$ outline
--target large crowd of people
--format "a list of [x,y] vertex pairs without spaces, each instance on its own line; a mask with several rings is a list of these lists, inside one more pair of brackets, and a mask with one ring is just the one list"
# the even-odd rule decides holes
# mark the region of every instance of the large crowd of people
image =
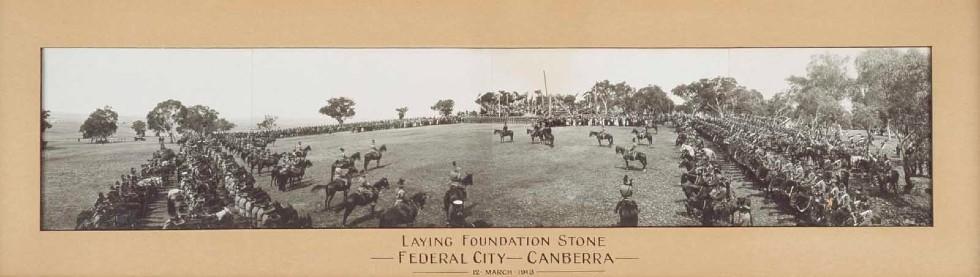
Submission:
[[462,117],[454,116],[448,117],[425,117],[358,122],[341,124],[332,124],[298,127],[282,128],[267,130],[257,130],[241,132],[227,132],[235,136],[242,136],[249,134],[254,137],[280,138],[300,136],[327,134],[342,132],[362,132],[391,129],[409,128],[436,125],[451,124],[462,122]]
[[164,228],[287,228],[310,227],[311,222],[308,216],[301,218],[291,205],[273,200],[270,195],[255,185],[255,177],[236,161],[230,150],[237,143],[232,137],[191,134],[187,134],[191,137],[183,143],[178,154],[178,186],[168,192],[168,213],[170,220],[164,224]]
[[[150,204],[158,200],[162,189],[171,188],[165,192],[167,219],[163,225],[163,229],[250,228],[289,228],[310,227],[312,222],[309,216],[301,217],[290,204],[276,202],[265,191],[255,186],[255,179],[248,170],[237,162],[232,153],[242,140],[231,136],[204,135],[193,133],[184,133],[177,152],[163,146],[153,156],[138,172],[134,167],[111,187],[108,194],[100,193],[93,209],[82,212],[78,217],[76,229],[124,229],[149,228],[141,221],[151,213]],[[256,144],[269,141],[256,139]],[[168,186],[172,181],[176,185]],[[257,147],[249,143],[249,147]]]
[[172,177],[175,155],[173,151],[162,147],[159,151],[154,152],[152,158],[142,165],[140,170],[130,168],[129,173],[121,175],[119,180],[110,186],[107,193],[99,192],[92,209],[83,210],[76,219],[76,229],[132,229],[139,228],[143,217],[147,214],[150,204],[157,199],[157,193]]
[[665,122],[670,117],[666,114],[658,114],[656,115],[571,115],[531,116],[500,117],[492,116],[475,116],[462,118],[460,122],[467,123],[497,123],[501,124],[505,122],[512,124],[525,124],[532,125],[543,121],[549,127],[574,126],[645,126]]
[[[871,224],[871,217],[866,198],[872,193],[895,193],[902,192],[897,188],[898,172],[893,167],[891,160],[877,148],[872,146],[872,139],[851,137],[839,131],[814,128],[788,127],[771,118],[751,116],[731,116],[689,115],[678,114],[674,121],[682,133],[678,141],[686,155],[696,156],[701,155],[708,156],[706,144],[711,144],[728,156],[750,176],[755,178],[768,194],[788,206],[803,224],[830,225],[834,226]],[[715,164],[698,162],[686,165],[689,174],[700,176],[700,172],[718,171]],[[909,192],[911,184],[907,184],[904,192]],[[862,180],[857,184],[853,183],[854,179]],[[725,176],[720,176],[723,184]],[[867,177],[861,179],[854,175]]]

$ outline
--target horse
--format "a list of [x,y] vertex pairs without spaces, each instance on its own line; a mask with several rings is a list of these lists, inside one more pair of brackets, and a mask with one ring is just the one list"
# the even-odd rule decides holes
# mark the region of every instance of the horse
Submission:
[[513,130],[506,130],[494,129],[493,134],[499,135],[500,139],[500,142],[504,142],[504,137],[509,137],[511,142],[513,142],[513,139],[514,135]]
[[102,214],[94,211],[90,209],[87,209],[82,211],[77,215],[76,219],[76,223],[75,230],[86,230],[99,229],[103,222]]
[[468,173],[460,182],[462,186],[451,186],[446,192],[444,196],[444,210],[447,216],[447,221],[451,213],[451,203],[456,200],[466,201],[467,197],[467,194],[465,190],[465,187],[473,184],[473,177],[472,173]]
[[732,204],[729,200],[731,197],[731,192],[726,186],[720,186],[708,187],[700,186],[699,190],[694,194],[688,197],[686,200],[685,208],[690,216],[700,217],[704,226],[712,226],[716,220],[721,220],[729,223],[733,222],[733,216],[738,207]]
[[596,137],[598,143],[601,147],[602,140],[607,140],[610,147],[613,145],[614,141],[613,137],[611,134],[598,132],[596,131],[590,131],[589,136],[592,137]]
[[626,164],[626,169],[630,169],[629,161],[634,160],[640,161],[643,166],[642,169],[644,172],[647,165],[647,159],[645,154],[641,152],[635,151],[631,154],[624,148],[620,146],[616,146],[614,151],[622,156]]
[[319,190],[324,190],[325,192],[324,205],[323,209],[325,210],[329,208],[333,198],[337,192],[344,192],[344,200],[346,203],[350,188],[351,177],[356,171],[356,169],[351,169],[346,175],[342,177],[348,180],[339,179],[331,180],[328,184],[324,185],[316,185],[311,188],[311,192],[315,192]]
[[382,178],[371,186],[369,191],[362,193],[356,193],[351,195],[341,204],[334,208],[336,212],[344,211],[342,223],[343,226],[347,226],[347,220],[354,208],[361,206],[370,205],[370,210],[371,214],[374,214],[377,201],[382,190],[388,189],[390,185],[387,178]]
[[[876,176],[876,179],[878,179],[879,185],[880,190],[884,193],[890,191],[898,192],[898,188],[897,185],[900,178],[899,172],[895,169],[890,169],[886,174],[888,175],[880,176]],[[911,188],[909,185],[906,185],[906,190],[910,192]]]
[[691,173],[683,173],[681,176],[681,183],[682,191],[687,199],[690,199],[699,194],[703,187],[698,177]]
[[634,227],[638,226],[638,218],[639,208],[635,201],[628,199],[622,199],[617,203],[615,211],[619,214],[620,218],[619,223],[618,221],[617,226],[624,227]]
[[387,228],[405,226],[410,227],[414,227],[415,222],[418,215],[424,207],[425,203],[428,198],[427,194],[423,192],[414,193],[407,201],[402,201],[395,205],[391,208],[386,210],[380,215],[379,224],[379,228]]
[[686,143],[687,137],[687,135],[682,133],[678,135],[676,140],[675,141],[675,146],[680,146]]
[[356,152],[350,156],[345,160],[336,160],[331,166],[330,172],[331,176],[331,180],[335,178],[334,174],[337,168],[346,169],[353,169],[356,161],[360,160],[360,152]]
[[258,171],[258,174],[261,174],[263,168],[268,167],[273,167],[280,158],[280,154],[276,153],[277,154],[272,154],[264,157],[262,156],[254,157],[249,159],[248,162],[250,166],[250,171],[254,172],[257,167]]
[[739,197],[736,202],[737,208],[733,212],[731,222],[732,226],[754,226],[754,221],[751,212],[751,199],[744,197]]
[[303,160],[295,166],[282,167],[278,174],[273,177],[277,183],[279,191],[285,191],[288,185],[297,182],[301,181],[305,174],[305,169],[312,166],[312,162],[308,160]]
[[637,129],[634,128],[631,132],[636,136],[631,141],[638,142],[642,140],[645,139],[648,141],[648,144],[652,144],[653,139],[652,135],[646,132],[642,132]]
[[[380,161],[382,157],[382,153],[387,151],[386,145],[381,145],[378,149],[378,151],[373,151],[367,152],[364,156],[364,160],[363,169],[366,173],[368,165],[372,161],[377,161],[376,166],[376,167],[380,167]],[[354,153],[357,154],[359,153]]]
[[537,138],[543,142],[546,142],[549,146],[554,147],[555,138],[551,131],[551,127],[547,127],[536,130],[532,129],[527,129],[528,134],[530,134],[533,143],[535,142],[535,138]]
[[307,145],[306,147],[302,148],[300,153],[301,153],[300,157],[306,157],[309,151],[311,151],[311,146]]
[[534,142],[535,144],[535,138],[539,138],[539,135],[537,130],[533,129],[527,129],[527,134],[529,134],[533,144]]

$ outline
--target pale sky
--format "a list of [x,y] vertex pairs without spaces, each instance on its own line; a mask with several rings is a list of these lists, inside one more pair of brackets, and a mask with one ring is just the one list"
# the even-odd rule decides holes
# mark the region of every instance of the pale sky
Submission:
[[[551,93],[572,94],[586,92],[595,82],[607,79],[615,83],[624,81],[636,88],[657,84],[667,91],[680,84],[720,76],[732,76],[743,86],[761,91],[767,98],[787,88],[786,77],[803,74],[812,54],[830,53],[854,57],[864,49],[854,48],[624,49],[303,49],[200,49],[50,48],[43,51],[43,108],[56,113],[89,114],[97,108],[109,105],[121,115],[142,117],[159,102],[174,98],[188,105],[201,104],[209,106],[228,119],[249,124],[249,129],[266,114],[278,115],[281,121],[311,124],[336,123],[332,119],[317,113],[330,97],[345,96],[354,99],[357,116],[348,121],[357,121],[396,118],[395,109],[404,105],[409,108],[407,117],[436,115],[429,107],[440,99],[455,99],[457,110],[476,110],[475,98],[482,92],[500,90],[526,92],[544,88],[542,71],[547,71],[548,89]],[[853,78],[853,63],[847,67]]]

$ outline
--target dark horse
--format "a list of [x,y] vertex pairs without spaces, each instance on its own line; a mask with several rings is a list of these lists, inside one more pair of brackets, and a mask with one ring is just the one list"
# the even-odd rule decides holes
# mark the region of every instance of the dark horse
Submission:
[[384,228],[399,227],[403,226],[412,227],[415,225],[416,218],[423,208],[428,197],[427,193],[419,192],[414,194],[406,201],[402,201],[395,205],[391,208],[384,211],[381,215],[379,221],[379,227]]
[[638,226],[638,218],[639,208],[635,201],[628,199],[623,199],[617,203],[615,210],[619,215],[620,219],[617,226],[626,227],[633,227]]
[[623,158],[626,164],[626,169],[630,169],[629,161],[633,160],[637,160],[643,165],[642,170],[646,171],[645,170],[647,163],[647,159],[645,154],[641,152],[635,151],[631,154],[624,148],[620,146],[616,146],[615,149],[616,153],[622,155]]
[[512,143],[514,138],[514,134],[512,130],[505,130],[495,129],[492,133],[499,135],[500,139],[500,142],[504,142],[504,137],[509,137],[509,138]]
[[634,142],[638,142],[644,139],[648,141],[648,144],[652,144],[652,142],[653,138],[651,134],[647,132],[642,132],[639,130],[634,128],[631,132],[636,136],[633,139]]
[[555,138],[551,131],[551,128],[547,128],[542,128],[538,130],[531,129],[527,129],[527,133],[530,134],[533,144],[535,141],[535,137],[552,147],[554,147],[554,142]]
[[331,181],[336,176],[334,176],[336,168],[347,169],[353,169],[356,161],[360,160],[360,152],[356,152],[350,156],[349,156],[347,160],[336,160],[331,166],[330,172],[331,176]]
[[382,178],[370,187],[370,191],[349,195],[348,199],[333,209],[337,212],[344,211],[343,219],[342,222],[343,226],[347,226],[347,220],[354,208],[361,206],[370,205],[370,210],[371,214],[374,214],[377,201],[382,190],[388,189],[390,185],[387,178]]
[[602,140],[607,140],[610,147],[613,145],[614,141],[613,136],[610,134],[606,133],[602,133],[595,131],[590,131],[589,136],[592,137],[596,137],[597,141],[601,147],[602,143]]
[[258,171],[258,174],[261,174],[263,168],[270,167],[274,166],[281,156],[281,155],[277,153],[275,154],[271,154],[267,156],[263,157],[257,155],[253,155],[249,157],[248,162],[251,171],[254,172],[257,167]]
[[75,230],[84,230],[95,229],[99,228],[102,221],[102,215],[96,213],[90,209],[81,211],[76,218],[76,223]]
[[[886,193],[890,191],[898,192],[897,184],[900,177],[899,173],[897,169],[891,169],[886,172],[883,176],[879,175],[874,177],[878,182],[879,188],[882,193]],[[906,193],[911,190],[910,186],[906,185]]]
[[272,181],[276,183],[279,191],[285,191],[290,184],[301,181],[305,174],[305,169],[312,166],[312,162],[308,160],[303,160],[295,166],[281,167],[277,167],[272,173]]
[[447,191],[444,196],[444,210],[447,216],[447,221],[449,220],[449,216],[453,213],[450,209],[453,205],[450,204],[454,201],[459,200],[466,201],[467,197],[465,187],[473,184],[472,175],[473,174],[469,173],[461,180],[462,187],[451,186]]
[[345,176],[341,176],[346,179],[337,179],[332,181],[325,185],[316,185],[312,187],[311,192],[315,192],[319,190],[324,190],[325,192],[324,205],[323,209],[325,210],[329,208],[333,198],[337,192],[344,192],[344,200],[346,203],[348,195],[352,176],[357,173],[356,169],[351,168]]
[[[364,156],[364,162],[363,169],[366,173],[368,165],[372,161],[377,161],[376,166],[376,167],[380,167],[380,161],[382,157],[382,153],[387,151],[386,145],[381,145],[378,149],[378,151],[373,151],[367,152]],[[354,153],[357,154],[359,153]]]

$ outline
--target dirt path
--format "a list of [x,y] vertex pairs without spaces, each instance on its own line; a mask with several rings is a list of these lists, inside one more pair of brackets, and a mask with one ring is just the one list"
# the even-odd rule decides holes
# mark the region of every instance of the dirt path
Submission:
[[176,182],[175,178],[171,178],[170,182],[167,182],[158,192],[153,202],[149,205],[147,215],[141,219],[138,229],[162,229],[163,225],[169,218],[167,210],[167,192],[171,189],[176,187]]
[[[740,169],[736,163],[732,161],[727,154],[718,155],[721,161],[719,163],[724,175],[729,177],[732,182],[732,187],[735,197],[747,197],[751,200],[753,221],[754,226],[796,226],[796,221],[794,216],[785,212],[778,207],[776,203],[765,197],[765,192],[761,190],[759,186]],[[715,151],[720,153],[720,150]]]

